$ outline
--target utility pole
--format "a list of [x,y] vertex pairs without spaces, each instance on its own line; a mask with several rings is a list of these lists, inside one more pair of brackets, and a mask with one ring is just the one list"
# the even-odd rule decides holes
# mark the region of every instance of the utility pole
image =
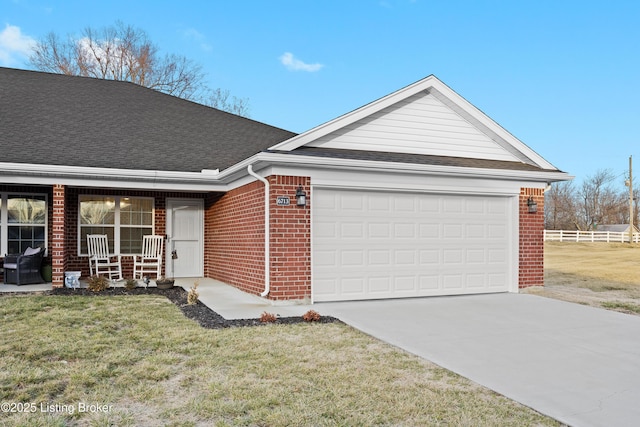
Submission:
[[633,199],[632,164],[632,156],[630,156],[629,159],[629,200],[629,213],[630,217],[629,220],[629,243],[631,244],[633,243],[634,225],[634,219],[633,221],[634,214]]

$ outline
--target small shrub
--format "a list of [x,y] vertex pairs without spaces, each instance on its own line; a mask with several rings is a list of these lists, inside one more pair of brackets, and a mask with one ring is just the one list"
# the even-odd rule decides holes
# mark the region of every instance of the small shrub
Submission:
[[321,315],[317,312],[313,310],[310,310],[305,313],[302,317],[304,321],[309,322],[319,321],[321,317]]
[[93,275],[88,280],[88,284],[87,289],[93,292],[100,292],[106,290],[109,286],[109,280],[104,276]]
[[136,288],[138,284],[136,279],[130,278],[125,280],[125,288],[128,290],[132,290]]
[[260,322],[265,323],[272,323],[277,321],[278,316],[274,314],[266,312],[263,312],[260,318]]
[[199,297],[199,293],[197,292],[197,288],[200,282],[196,281],[195,281],[193,285],[189,290],[187,296],[187,304],[191,305],[195,305],[197,302]]

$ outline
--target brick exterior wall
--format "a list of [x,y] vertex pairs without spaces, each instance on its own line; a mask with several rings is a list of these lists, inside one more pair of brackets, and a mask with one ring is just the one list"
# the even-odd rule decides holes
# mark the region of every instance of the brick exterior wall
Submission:
[[[246,292],[257,295],[262,293],[265,287],[264,270],[264,257],[265,253],[264,240],[264,183],[257,181],[233,190],[218,198],[212,198],[207,204],[205,215],[205,253],[207,254],[205,275],[235,286]],[[276,300],[299,299],[309,298],[311,294],[310,193],[310,177],[277,176],[267,177],[270,188],[270,291],[268,298]],[[298,186],[302,186],[307,193],[308,202],[306,207],[296,207],[295,193]],[[275,199],[279,196],[288,196],[291,202],[290,206],[276,206]]]
[[[311,219],[310,215],[312,199],[310,191],[310,177],[282,176],[272,176],[268,178],[270,185],[270,200],[275,201],[270,204],[271,235],[270,239],[271,261],[271,278],[269,298],[278,300],[293,299],[303,299],[311,297]],[[307,194],[307,203],[305,207],[296,206],[295,192],[300,185]],[[292,203],[288,206],[276,206],[275,199],[279,196],[288,196]]]
[[65,207],[66,193],[66,187],[62,185],[53,185],[53,199],[50,205],[52,209],[52,215],[49,245],[50,249],[49,255],[52,263],[52,287],[64,287],[64,273],[67,268],[68,251],[66,249],[66,241],[65,237],[66,223],[66,211]]
[[253,294],[260,294],[264,289],[264,257],[265,253],[264,236],[264,186],[262,182],[256,181],[230,191],[220,197],[211,197],[205,204],[205,276],[213,278],[234,286],[246,292]]
[[[519,273],[518,284],[519,288],[523,288],[531,286],[544,286],[544,189],[522,188],[520,193],[519,202]],[[527,202],[530,196],[537,204],[537,213],[529,213]]]

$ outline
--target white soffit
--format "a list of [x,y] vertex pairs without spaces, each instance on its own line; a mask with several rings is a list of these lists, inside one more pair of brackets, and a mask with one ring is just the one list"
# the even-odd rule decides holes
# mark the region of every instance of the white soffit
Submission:
[[289,151],[303,146],[444,156],[525,162],[548,170],[556,168],[435,77],[430,76],[411,85],[272,147],[269,149]]

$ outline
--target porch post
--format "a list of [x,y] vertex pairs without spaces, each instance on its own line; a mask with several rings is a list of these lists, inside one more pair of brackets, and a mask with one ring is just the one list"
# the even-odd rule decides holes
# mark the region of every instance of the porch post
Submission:
[[65,227],[65,192],[66,188],[64,185],[56,184],[53,187],[53,207],[51,252],[52,270],[52,286],[55,288],[64,286],[64,272],[66,268]]

